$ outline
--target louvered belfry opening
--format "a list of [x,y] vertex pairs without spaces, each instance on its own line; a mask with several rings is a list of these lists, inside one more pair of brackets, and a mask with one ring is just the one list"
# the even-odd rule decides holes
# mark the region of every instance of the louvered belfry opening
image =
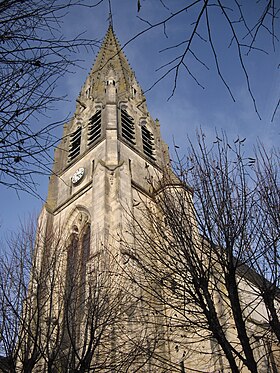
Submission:
[[135,130],[134,121],[132,117],[128,114],[126,110],[122,109],[121,110],[121,119],[122,133],[122,137],[130,143],[131,145],[135,145]]
[[154,138],[153,134],[148,130],[146,126],[142,126],[142,132],[143,150],[144,154],[152,160],[155,161],[155,155]]
[[101,110],[97,110],[95,114],[90,118],[88,128],[88,141],[87,145],[90,146],[101,136]]
[[82,131],[81,127],[78,127],[77,130],[70,134],[70,144],[69,149],[68,160],[69,162],[76,158],[80,153],[81,137],[81,131]]

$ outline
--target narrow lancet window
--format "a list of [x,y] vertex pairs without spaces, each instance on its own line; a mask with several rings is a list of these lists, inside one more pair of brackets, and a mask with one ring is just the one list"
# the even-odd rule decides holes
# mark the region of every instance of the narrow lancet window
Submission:
[[122,109],[121,110],[121,117],[122,133],[122,137],[126,140],[132,145],[135,145],[135,128],[133,118],[128,114],[126,110]]
[[85,301],[86,282],[87,268],[87,263],[89,259],[90,255],[90,236],[91,232],[89,223],[87,224],[83,231],[83,233],[81,239],[81,259],[80,280],[80,284],[81,290],[80,295],[81,299],[81,303],[82,305]]
[[148,130],[146,126],[142,126],[142,132],[143,150],[144,154],[152,160],[155,161],[155,154],[154,137],[152,133]]
[[82,317],[84,313],[86,302],[87,292],[86,288],[87,266],[90,254],[90,224],[86,224],[80,234],[78,227],[74,226],[72,229],[73,231],[71,235],[67,253],[66,288],[65,299],[67,307],[67,312],[68,324],[71,328],[70,332],[75,336],[81,324]]
[[90,225],[88,224],[85,228],[83,232],[82,241],[82,265],[84,268],[90,256]]
[[66,282],[67,301],[70,301],[73,297],[75,298],[76,289],[75,285],[77,282],[77,278],[78,260],[78,231],[77,227],[74,227],[73,232],[70,237],[70,243],[68,247],[67,258]]
[[68,160],[69,162],[73,160],[80,154],[81,136],[81,131],[82,131],[81,127],[78,127],[76,131],[73,132],[70,136],[70,142]]
[[90,118],[88,128],[88,146],[91,146],[95,141],[101,137],[101,110],[97,110],[95,114]]

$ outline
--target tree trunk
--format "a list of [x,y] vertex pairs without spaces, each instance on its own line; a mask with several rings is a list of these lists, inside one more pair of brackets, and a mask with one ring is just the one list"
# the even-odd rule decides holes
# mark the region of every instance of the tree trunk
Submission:
[[237,334],[243,349],[244,354],[246,358],[244,362],[248,369],[253,373],[258,373],[257,365],[254,357],[253,353],[247,333],[239,298],[239,294],[236,282],[235,273],[235,269],[229,263],[229,273],[225,275],[225,282],[228,293],[234,320],[237,331]]
[[266,306],[269,312],[270,319],[269,323],[270,323],[271,328],[275,334],[279,342],[280,342],[280,324],[278,316],[275,308],[274,301],[275,297],[271,292],[267,290],[267,291],[263,293],[263,299]]

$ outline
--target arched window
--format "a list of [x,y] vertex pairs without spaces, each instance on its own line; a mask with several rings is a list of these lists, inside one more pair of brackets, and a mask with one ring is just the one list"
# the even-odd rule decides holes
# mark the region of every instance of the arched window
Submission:
[[66,274],[67,288],[67,292],[71,291],[70,287],[73,288],[75,281],[76,272],[77,268],[78,260],[78,256],[79,236],[79,232],[77,226],[74,226],[71,233],[69,243],[67,250],[67,265]]
[[66,270],[65,289],[64,312],[64,323],[65,333],[63,333],[63,339],[62,348],[66,348],[70,345],[70,341],[75,339],[78,333],[77,326],[77,315],[79,314],[78,303],[79,285],[77,279],[78,256],[79,238],[79,232],[77,226],[72,227],[72,232],[69,239],[69,243],[67,247],[67,263]]
[[81,285],[85,285],[86,279],[87,267],[87,263],[89,259],[90,255],[90,224],[87,224],[84,228],[81,237],[81,248],[80,246],[81,252],[81,260],[80,277],[80,281]]
[[87,265],[90,255],[90,225],[88,221],[88,216],[81,212],[76,220],[77,225],[73,225],[71,231],[67,247],[67,260],[66,271],[65,294],[65,301],[64,318],[65,332],[63,344],[66,346],[72,343],[78,343],[83,317],[85,316],[85,312],[87,301]]
[[[67,287],[72,284],[72,287],[80,288],[85,286],[86,276],[86,269],[90,254],[90,225],[91,224],[87,223],[79,230],[76,225],[73,226],[71,235],[70,236],[69,244],[67,250],[67,279],[68,283]],[[81,294],[81,288],[77,291]]]
[[115,84],[115,80],[110,78],[110,79],[107,80],[107,86],[110,85],[111,85],[115,86],[116,82]]

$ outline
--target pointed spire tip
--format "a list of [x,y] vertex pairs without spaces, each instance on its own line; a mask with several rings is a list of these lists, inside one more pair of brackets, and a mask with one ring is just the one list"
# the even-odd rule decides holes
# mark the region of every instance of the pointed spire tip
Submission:
[[109,14],[108,18],[109,24],[109,29],[111,28],[113,32],[113,20],[112,11],[111,2],[112,1],[108,0],[109,10]]

